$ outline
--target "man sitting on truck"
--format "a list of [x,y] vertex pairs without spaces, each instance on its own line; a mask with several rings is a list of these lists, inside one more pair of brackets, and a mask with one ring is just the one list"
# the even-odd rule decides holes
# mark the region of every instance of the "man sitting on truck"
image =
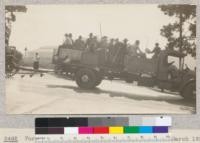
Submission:
[[114,58],[115,50],[115,49],[114,45],[115,47],[114,43],[115,45],[114,40],[113,38],[111,39],[110,40],[110,41],[108,45],[108,62],[111,63],[112,63],[112,59]]
[[104,36],[100,39],[102,40],[98,43],[98,47],[96,51],[97,51],[99,59],[98,57],[99,60],[99,62],[101,65],[105,64],[106,60],[107,62],[107,48],[108,50],[107,36]]
[[73,45],[75,49],[84,50],[85,48],[85,43],[82,38],[82,36],[78,36],[80,37],[74,42],[74,45]]
[[113,60],[115,66],[117,66],[121,68],[124,68],[124,61],[125,57],[127,54],[128,53],[127,48],[127,44],[128,40],[126,38],[125,40],[124,38],[123,43],[118,41],[116,44],[117,48],[116,51],[117,49],[117,51]]
[[161,48],[159,47],[159,43],[156,43],[154,49],[149,53],[154,53],[154,56],[153,54],[152,59],[154,59],[158,58],[158,56],[160,53],[161,52]]
[[139,57],[137,56],[141,57],[143,54],[143,53],[139,47],[140,43],[140,41],[138,40],[136,40],[134,45],[130,46],[130,55],[134,57]]
[[72,33],[69,33],[69,37],[72,44],[72,46],[74,42],[72,37]]
[[122,43],[120,43],[118,38],[117,37],[114,41],[114,46],[113,53],[113,57],[111,63],[114,63],[112,64],[116,63],[117,54],[120,48],[121,44]]
[[65,37],[65,39],[63,43],[63,46],[67,48],[72,48],[73,42],[72,38],[72,34],[67,34],[66,32]]
[[93,33],[91,33],[90,32],[89,37],[86,41],[86,47],[88,51],[93,52],[94,52],[95,45]]
[[92,41],[93,49],[95,52],[97,50],[99,42],[98,41],[97,36],[94,36]]

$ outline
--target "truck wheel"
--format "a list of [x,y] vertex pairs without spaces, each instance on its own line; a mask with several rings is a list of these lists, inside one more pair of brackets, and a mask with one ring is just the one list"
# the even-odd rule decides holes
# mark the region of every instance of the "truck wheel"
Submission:
[[185,86],[181,92],[181,96],[185,98],[183,99],[194,99],[196,96],[196,84],[194,83],[189,83],[189,84]]
[[95,87],[96,85],[97,80],[96,77],[95,72],[91,70],[87,69],[83,69],[79,70],[76,74],[75,79],[76,77],[76,82],[79,87],[85,89],[91,89]]
[[97,78],[95,85],[97,86],[101,84],[102,80],[102,76],[98,73],[96,73],[96,80]]

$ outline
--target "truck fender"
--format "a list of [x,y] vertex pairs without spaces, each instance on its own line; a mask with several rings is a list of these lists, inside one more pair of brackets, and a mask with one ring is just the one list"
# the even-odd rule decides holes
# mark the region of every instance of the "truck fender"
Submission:
[[191,79],[189,80],[182,85],[181,84],[180,90],[180,94],[186,86],[192,83],[195,83],[196,85],[196,80],[195,79]]
[[79,67],[75,73],[76,74],[79,70],[83,69],[87,69],[93,71],[95,74],[100,76],[102,74],[100,70],[100,68],[96,67]]

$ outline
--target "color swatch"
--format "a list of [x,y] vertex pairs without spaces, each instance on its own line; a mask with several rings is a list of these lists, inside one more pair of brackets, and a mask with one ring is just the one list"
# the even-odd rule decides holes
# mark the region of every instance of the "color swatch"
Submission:
[[109,132],[109,127],[94,127],[93,129],[93,133],[96,134],[108,134]]
[[123,134],[124,132],[124,128],[119,126],[115,126],[117,127],[109,127],[109,134]]
[[[129,125],[128,126],[129,122],[127,118],[119,117],[116,123],[114,118],[62,118],[37,118],[35,121],[35,134],[63,134],[67,135],[74,134],[80,135],[78,134],[140,134],[161,133],[168,133],[169,129],[169,125],[171,124],[171,119],[167,117],[163,118],[156,118],[152,119],[148,117],[143,119],[143,123],[140,125]],[[159,122],[154,122],[154,121],[158,121]]]
[[113,127],[59,127],[55,128],[49,127],[43,128],[45,127],[39,127],[35,128],[35,134],[70,134],[68,135],[73,134],[128,134],[145,133],[168,133],[168,127],[166,126],[136,126],[138,127],[130,126],[121,127],[119,126],[115,127],[111,126]]

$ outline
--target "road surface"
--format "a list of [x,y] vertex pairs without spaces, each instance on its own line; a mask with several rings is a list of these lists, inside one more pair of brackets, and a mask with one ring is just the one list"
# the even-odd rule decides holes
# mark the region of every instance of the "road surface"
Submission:
[[20,77],[20,75],[16,75],[12,78],[6,80],[6,108],[8,114],[151,114],[155,113],[158,114],[169,113],[186,114],[190,114],[195,113],[195,102],[184,101],[180,95],[173,93],[162,93],[157,89],[139,86],[133,84],[129,84],[122,81],[112,81],[104,80],[97,89],[91,90],[83,90],[77,87],[75,82],[65,78],[56,76],[52,74],[46,74],[42,79],[39,75],[35,75],[31,78],[27,75],[23,78]]

